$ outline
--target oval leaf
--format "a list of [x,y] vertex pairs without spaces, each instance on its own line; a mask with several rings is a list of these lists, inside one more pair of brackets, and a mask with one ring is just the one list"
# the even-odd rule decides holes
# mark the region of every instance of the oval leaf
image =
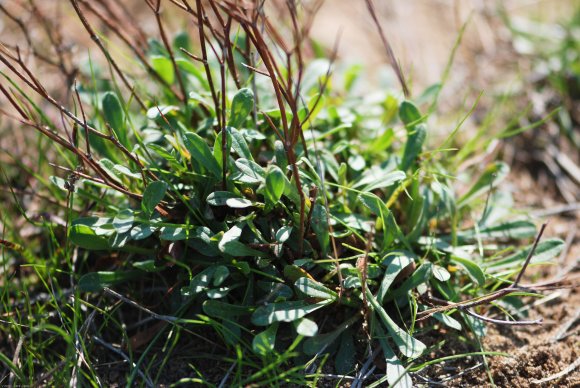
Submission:
[[119,100],[116,94],[112,92],[106,92],[103,96],[102,102],[103,114],[105,122],[108,123],[111,128],[115,133],[117,138],[124,146],[128,146],[128,140],[125,122],[125,113]]
[[193,132],[185,133],[184,141],[185,145],[191,156],[191,158],[198,162],[199,165],[206,169],[216,178],[221,178],[221,169],[219,165],[206,142],[200,136]]
[[156,181],[149,184],[144,191],[143,196],[141,203],[141,207],[144,212],[149,216],[152,214],[155,208],[161,201],[165,195],[168,188],[168,184],[163,181]]
[[236,128],[241,128],[244,122],[248,116],[252,111],[254,106],[254,96],[252,90],[248,88],[241,88],[236,94],[233,99],[230,113],[230,117],[228,122],[228,126]]
[[265,326],[279,321],[288,322],[295,321],[314,311],[320,309],[332,302],[327,300],[312,304],[302,300],[300,301],[293,301],[277,303],[273,303],[268,305],[259,307],[252,315],[252,323],[259,326]]
[[110,248],[109,244],[108,239],[98,235],[88,226],[80,224],[71,226],[69,233],[69,238],[72,243],[77,246],[84,249],[91,250],[107,250]]
[[337,293],[329,289],[323,285],[307,277],[301,277],[295,282],[294,286],[301,292],[309,296],[314,298],[332,300],[336,300],[337,296]]
[[268,327],[266,330],[260,333],[255,336],[252,342],[252,350],[257,354],[261,355],[265,355],[271,353],[274,349],[276,335],[279,324],[280,323],[276,322]]

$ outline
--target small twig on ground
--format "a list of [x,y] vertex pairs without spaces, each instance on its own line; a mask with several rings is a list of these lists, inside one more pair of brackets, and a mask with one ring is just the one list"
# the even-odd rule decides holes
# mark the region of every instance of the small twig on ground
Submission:
[[536,325],[541,325],[544,320],[541,318],[536,320],[530,321],[513,321],[501,320],[488,317],[478,314],[468,309],[460,308],[460,310],[473,317],[481,320],[485,322],[497,324],[513,326]]
[[560,372],[544,378],[539,380],[533,378],[530,382],[533,384],[544,384],[552,381],[557,380],[569,374],[574,371],[574,370],[580,366],[580,357],[579,357],[571,364],[566,368]]
[[116,292],[109,288],[104,287],[104,292],[115,297],[124,302],[129,304],[138,309],[148,314],[157,319],[171,323],[174,323],[180,320],[178,317],[171,316],[158,314],[152,311],[132,300]]
[[566,337],[566,334],[572,325],[574,325],[576,321],[580,318],[580,308],[576,308],[574,315],[564,322],[560,327],[554,336],[551,338],[550,342],[557,342]]
[[[138,366],[134,363],[130,361],[132,360],[121,350],[106,342],[97,336],[92,336],[93,340],[97,343],[104,347],[120,356],[124,361],[130,364],[134,369]],[[144,380],[147,387],[155,387],[150,377],[144,373],[141,369],[137,369],[137,372],[142,379]]]

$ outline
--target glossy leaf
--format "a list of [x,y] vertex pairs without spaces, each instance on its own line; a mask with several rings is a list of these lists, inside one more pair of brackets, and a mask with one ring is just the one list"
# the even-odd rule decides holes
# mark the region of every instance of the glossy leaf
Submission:
[[116,94],[112,92],[106,92],[103,96],[102,102],[103,114],[105,122],[109,124],[109,125],[122,145],[129,146],[128,137],[125,122],[125,113],[121,104]]
[[301,335],[305,337],[314,337],[318,332],[318,325],[313,321],[307,318],[303,318],[295,322],[297,334]]
[[88,226],[77,224],[79,225],[72,225],[69,231],[69,238],[72,243],[77,246],[84,249],[91,250],[106,250],[110,249],[108,239],[98,235]]
[[419,110],[412,102],[408,101],[404,101],[400,103],[399,112],[399,116],[402,122],[407,126],[412,125],[418,124],[422,118],[421,114]]
[[336,292],[331,290],[320,283],[313,280],[307,277],[301,277],[295,282],[294,286],[300,291],[306,295],[314,298],[332,300],[336,300],[337,296]]
[[175,70],[173,64],[169,58],[162,56],[159,55],[151,57],[151,66],[156,72],[167,84],[171,85],[175,80]]
[[252,90],[248,88],[242,88],[237,92],[232,101],[231,109],[228,124],[228,126],[236,128],[241,128],[243,124],[248,116],[252,112],[254,105],[254,96]]
[[252,344],[252,349],[254,353],[261,355],[265,355],[271,353],[274,349],[277,331],[279,324],[278,322],[275,322],[262,332],[257,334],[253,339]]
[[416,260],[416,255],[410,252],[402,251],[396,251],[388,254],[383,260],[383,265],[388,265],[377,294],[377,300],[382,303],[389,289],[401,271],[410,266]]
[[185,133],[184,141],[185,145],[191,156],[191,158],[196,160],[197,162],[211,173],[214,178],[221,178],[222,171],[219,165],[206,142],[200,136],[193,132]]
[[172,241],[186,240],[189,236],[189,230],[185,228],[178,226],[167,226],[161,228],[159,237],[161,240]]
[[168,187],[167,183],[163,181],[155,181],[148,184],[143,194],[141,205],[142,210],[149,216],[152,214],[155,208],[161,201],[165,195],[167,191]]
[[132,227],[135,219],[133,211],[130,209],[125,209],[120,211],[113,220],[113,225],[117,233],[121,234],[129,231]]
[[456,253],[451,255],[451,261],[457,263],[465,269],[472,280],[476,281],[479,286],[485,285],[485,279],[486,281],[485,275],[483,271],[480,266],[466,256],[465,257],[457,255],[457,251],[454,252]]
[[254,205],[253,202],[247,199],[226,191],[217,191],[212,193],[207,197],[207,201],[210,205],[215,206],[226,206],[232,208],[236,208],[240,209],[250,207]]
[[327,300],[315,303],[309,303],[303,300],[298,301],[293,301],[267,304],[269,305],[259,307],[252,315],[252,323],[259,326],[264,326],[269,325],[275,322],[292,322],[297,320],[312,312],[328,305],[328,304],[332,302]]
[[275,206],[280,199],[284,191],[285,187],[285,178],[283,172],[279,168],[275,166],[271,166],[268,170],[266,177],[265,184],[265,191],[266,205],[271,208]]
[[251,160],[241,158],[235,161],[235,166],[238,168],[239,172],[235,179],[240,182],[252,184],[253,183],[261,183],[265,182],[266,174],[264,168],[259,165]]
[[325,257],[329,249],[330,241],[327,214],[325,207],[319,204],[315,204],[312,212],[311,227],[315,234],[320,245],[320,251],[323,257]]
[[410,358],[415,358],[421,355],[426,348],[425,344],[414,338],[403,329],[396,325],[396,324],[388,315],[381,305],[377,301],[368,288],[366,290],[367,299],[370,303],[373,309],[378,315],[390,334],[401,353]]

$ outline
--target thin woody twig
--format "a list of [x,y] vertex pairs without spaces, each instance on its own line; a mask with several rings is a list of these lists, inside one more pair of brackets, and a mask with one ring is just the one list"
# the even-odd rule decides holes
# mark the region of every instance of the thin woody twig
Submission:
[[529,252],[523,265],[522,268],[513,284],[509,288],[513,288],[517,287],[522,277],[534,254],[538,244],[541,238],[548,223],[546,221],[541,227],[539,232],[534,242],[532,247]]
[[366,0],[367,7],[372,18],[379,32],[380,37],[387,54],[389,61],[391,66],[395,72],[403,90],[405,97],[408,98],[410,94],[404,75],[400,66],[396,58],[391,46],[386,37],[382,27],[378,19],[374,5],[372,0]]

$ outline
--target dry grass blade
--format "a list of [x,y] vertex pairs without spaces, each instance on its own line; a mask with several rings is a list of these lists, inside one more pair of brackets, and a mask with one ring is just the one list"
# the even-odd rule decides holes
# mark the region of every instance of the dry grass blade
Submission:
[[395,72],[403,90],[405,97],[408,98],[410,94],[403,72],[391,46],[378,19],[374,5],[373,0],[365,0],[370,14],[377,28],[380,35],[381,40],[386,51],[387,56],[391,66]]

